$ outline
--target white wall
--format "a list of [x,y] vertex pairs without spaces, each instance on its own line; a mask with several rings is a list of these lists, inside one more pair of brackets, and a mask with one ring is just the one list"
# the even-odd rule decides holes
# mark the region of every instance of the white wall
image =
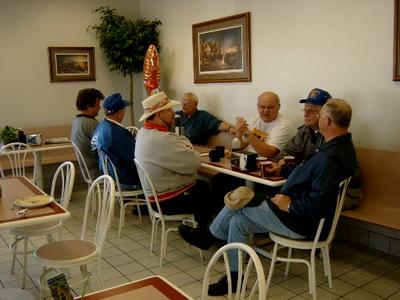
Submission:
[[[98,16],[92,13],[94,8],[109,4],[122,14],[134,17],[159,18],[164,23],[161,27],[162,88],[173,97],[179,98],[184,91],[192,90],[200,96],[200,106],[231,122],[239,115],[248,117],[254,114],[257,95],[266,90],[273,90],[281,96],[283,113],[297,124],[302,122],[301,107],[297,101],[306,95],[311,88],[318,87],[328,90],[333,96],[348,99],[354,110],[352,130],[355,143],[360,146],[400,151],[400,138],[397,130],[400,126],[400,120],[397,116],[400,110],[400,83],[392,82],[393,12],[393,0],[217,0],[84,0],[0,0],[0,127],[7,125],[22,127],[61,125],[70,123],[75,114],[75,99],[78,90],[87,87],[99,88],[105,95],[120,91],[125,97],[129,97],[129,79],[108,70],[94,33],[85,31],[88,26],[99,22]],[[247,11],[251,11],[252,83],[194,84],[192,58],[192,24]],[[47,46],[96,46],[96,81],[83,82],[49,83]],[[141,113],[140,102],[144,94],[141,75],[136,75],[134,85],[137,121]]]
[[[310,89],[318,87],[328,90],[333,96],[343,98],[349,101],[354,111],[351,130],[356,145],[366,147],[400,151],[400,138],[397,131],[400,126],[400,85],[392,80],[393,32],[393,0],[254,0],[250,1],[236,0],[190,0],[141,0],[141,15],[147,18],[160,18],[162,22],[162,68],[161,72],[162,86],[172,97],[179,98],[184,91],[192,90],[200,96],[200,106],[231,122],[239,115],[249,117],[256,112],[256,96],[265,90],[273,90],[281,96],[283,113],[297,124],[301,124],[302,120],[301,106],[297,101],[307,95]],[[251,11],[252,75],[252,83],[193,84],[192,51],[192,24],[239,13]]]
[[[114,1],[88,0],[83,1],[79,0],[0,0],[0,127],[7,125],[18,127],[31,127],[70,124],[76,112],[75,101],[78,90],[88,87],[93,87],[102,91],[105,96],[115,92],[121,92],[124,97],[129,98],[129,77],[125,78],[117,72],[110,72],[107,67],[96,37],[93,31],[87,32],[86,28],[99,22],[99,16],[91,12],[100,6],[110,4],[121,14],[134,17],[140,15],[139,2],[135,0],[131,1],[124,0]],[[96,81],[90,81],[50,83],[47,46],[94,46],[96,53]],[[141,88],[137,93],[141,95]]]

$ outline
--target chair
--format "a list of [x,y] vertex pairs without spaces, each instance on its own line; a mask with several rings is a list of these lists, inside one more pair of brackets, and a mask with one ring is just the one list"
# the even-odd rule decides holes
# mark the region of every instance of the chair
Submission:
[[[275,244],[274,245],[269,273],[266,286],[267,286],[267,292],[270,285],[276,261],[287,262],[286,267],[285,274],[287,277],[289,270],[290,262],[303,263],[307,266],[309,279],[309,291],[312,295],[314,300],[317,299],[316,290],[315,256],[316,249],[320,249],[323,257],[324,273],[328,278],[329,288],[332,288],[332,280],[329,250],[330,244],[335,235],[336,228],[343,205],[346,191],[351,178],[351,176],[339,184],[339,190],[337,198],[336,209],[329,234],[326,240],[322,241],[319,240],[320,234],[322,230],[325,219],[323,217],[320,221],[315,237],[313,241],[303,240],[297,240],[271,233],[269,235],[271,239]],[[292,258],[292,249],[311,250],[310,260],[297,258]],[[278,257],[277,254],[278,248],[283,246],[288,248],[288,257]],[[255,250],[260,254],[269,257],[271,253],[267,253],[265,250],[256,248]]]
[[130,131],[133,136],[136,137],[137,134],[139,130],[137,127],[133,126],[126,126],[128,127],[124,127],[129,131]]
[[[150,251],[153,252],[153,247],[156,237],[157,228],[159,223],[161,223],[161,230],[162,228],[161,237],[160,264],[162,267],[164,258],[166,255],[167,247],[167,243],[168,233],[172,231],[178,231],[177,227],[170,228],[166,229],[166,222],[170,221],[186,223],[191,223],[193,227],[197,227],[197,222],[196,222],[193,214],[164,215],[160,207],[158,196],[152,181],[137,159],[134,159],[137,169],[142,187],[149,186],[151,191],[146,191],[144,188],[144,192],[150,217],[152,224]],[[202,251],[199,249],[200,256],[203,261]],[[155,203],[157,210],[152,207]],[[150,198],[154,196],[154,199]]]
[[144,193],[142,189],[132,190],[125,190],[121,189],[121,186],[119,181],[118,172],[111,160],[105,153],[100,150],[98,152],[101,163],[102,169],[104,174],[110,175],[114,178],[116,185],[116,189],[115,194],[119,199],[120,211],[120,215],[118,233],[118,237],[120,237],[122,228],[124,226],[125,212],[127,206],[136,206],[138,210],[139,217],[139,221],[141,224],[142,217],[140,207],[146,205],[146,200],[138,197],[143,195]]
[[[10,143],[5,145],[0,148],[0,154],[4,154],[8,159],[10,167],[11,175],[14,176],[26,176],[26,166],[28,153],[32,153],[34,161],[33,174],[31,178],[31,176],[27,176],[33,183],[37,183],[37,168],[36,164],[38,160],[37,153],[33,152],[31,146],[24,143],[16,142],[14,143]],[[2,178],[6,176],[5,175],[3,169],[0,164],[0,174]]]
[[[206,269],[203,282],[201,299],[204,300],[208,298],[209,281],[213,265],[217,263],[222,255],[224,259],[225,269],[228,280],[228,299],[232,299],[232,286],[228,255],[227,256],[227,251],[238,251],[238,281],[236,289],[236,295],[235,299],[244,299],[247,286],[252,287],[251,292],[248,299],[253,299],[258,287],[258,300],[266,300],[266,287],[264,270],[260,259],[255,251],[248,245],[241,243],[230,243],[220,248],[212,257]],[[257,279],[254,284],[250,284],[248,280],[253,271],[253,264],[257,277]],[[246,255],[249,255],[249,259],[246,266]]]
[[[52,236],[54,232],[58,231],[59,235],[59,239],[61,239],[61,231],[63,223],[62,220],[53,222],[45,223],[32,226],[19,227],[10,229],[9,232],[15,237],[14,242],[9,246],[10,250],[13,254],[11,272],[13,275],[15,264],[17,254],[23,254],[23,275],[22,288],[25,288],[26,280],[27,258],[28,253],[32,253],[34,251],[28,251],[28,242],[30,237],[39,236],[46,236],[49,243],[54,240]],[[55,197],[55,193],[57,182],[60,186],[60,196],[59,203],[63,208],[68,209],[70,199],[72,192],[75,175],[75,168],[72,162],[65,162],[59,166],[54,175],[51,188],[51,196]],[[20,241],[24,242],[22,251],[18,251],[18,244]]]
[[94,181],[90,174],[89,170],[87,166],[83,156],[76,144],[72,141],[71,142],[72,144],[78,161],[79,167],[81,171],[82,176],[84,180],[87,184],[89,189],[93,182]]
[[[46,279],[50,272],[66,269],[79,266],[81,271],[82,280],[77,281],[85,287],[88,279],[96,268],[98,281],[102,287],[103,283],[100,267],[101,257],[103,248],[113,212],[115,197],[115,192],[114,181],[109,175],[104,175],[97,178],[90,187],[86,200],[83,221],[81,239],[55,241],[41,246],[34,252],[34,256],[37,260],[44,268],[38,282],[40,291],[40,297],[42,300],[46,285]],[[89,208],[92,201],[98,202],[96,214],[97,218],[93,225],[94,234],[88,233],[88,222]],[[96,261],[94,268],[91,272],[87,271],[87,264],[92,261]],[[89,235],[94,237],[89,240]],[[69,282],[70,286],[75,283]]]

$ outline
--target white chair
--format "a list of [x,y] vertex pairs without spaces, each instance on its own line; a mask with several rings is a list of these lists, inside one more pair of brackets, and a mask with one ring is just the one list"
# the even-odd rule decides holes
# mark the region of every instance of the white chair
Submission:
[[128,127],[124,127],[129,131],[130,131],[133,136],[136,137],[137,134],[139,130],[137,127],[133,126],[126,126]]
[[[36,163],[38,160],[37,155],[28,144],[17,142],[11,143],[5,145],[0,148],[0,153],[5,155],[8,159],[10,170],[12,176],[25,176],[29,178],[33,183],[37,183],[37,170]],[[29,156],[29,154],[32,154],[34,163],[33,168],[33,174],[27,175],[26,170],[27,159]],[[6,176],[3,169],[0,164],[0,174],[2,178]]]
[[72,144],[78,161],[79,167],[81,171],[82,176],[84,180],[87,184],[89,189],[92,184],[94,180],[91,176],[91,175],[87,166],[84,158],[82,154],[79,149],[75,143],[71,141]]
[[104,174],[112,176],[115,180],[116,186],[115,196],[119,198],[120,211],[120,215],[118,233],[118,237],[122,236],[121,235],[122,228],[124,225],[125,211],[128,206],[136,206],[138,211],[139,217],[139,221],[141,224],[142,218],[140,207],[146,205],[146,199],[138,197],[144,195],[143,189],[131,190],[125,190],[121,189],[121,186],[119,181],[118,172],[111,160],[105,153],[100,150],[99,149],[98,153],[102,168]]
[[[204,300],[208,298],[208,293],[210,277],[213,266],[217,263],[221,256],[223,256],[225,266],[225,270],[228,280],[228,299],[232,299],[232,286],[231,275],[227,251],[238,251],[238,280],[236,288],[236,295],[235,299],[245,299],[246,292],[246,288],[252,286],[250,295],[248,299],[254,299],[255,295],[258,289],[258,300],[266,300],[266,287],[264,270],[260,259],[255,251],[248,245],[241,243],[231,243],[222,247],[214,254],[209,263],[206,270],[203,282],[201,299]],[[253,265],[257,276],[257,279],[254,284],[250,284],[248,280],[253,271]],[[246,267],[247,254],[249,257]]]
[[[34,256],[43,267],[43,271],[38,282],[40,291],[40,298],[42,299],[47,285],[46,282],[47,276],[52,272],[79,266],[81,271],[82,279],[77,282],[82,284],[85,288],[88,279],[96,268],[98,281],[102,287],[103,282],[100,267],[102,251],[113,212],[115,197],[115,189],[113,180],[109,175],[104,175],[97,178],[93,183],[88,192],[85,207],[83,221],[81,239],[55,241],[41,246],[34,252]],[[87,232],[89,209],[92,201],[96,201],[97,205],[97,209],[96,214],[97,218],[94,223],[93,228],[94,234],[92,240],[88,237],[93,235]],[[97,261],[92,272],[88,272],[86,264],[92,261]],[[70,285],[74,285],[74,282],[69,282]]]
[[[307,266],[309,279],[309,291],[312,295],[314,300],[317,299],[316,290],[315,256],[316,249],[320,249],[323,256],[324,273],[328,278],[329,287],[332,288],[332,280],[329,250],[330,244],[335,235],[336,228],[343,205],[346,191],[351,178],[350,177],[340,183],[339,188],[336,205],[336,209],[329,234],[325,241],[319,241],[320,234],[322,230],[325,219],[321,219],[315,237],[313,241],[305,240],[297,240],[271,233],[269,235],[272,241],[275,242],[272,254],[271,264],[267,281],[267,292],[270,285],[276,261],[287,262],[285,274],[287,277],[289,270],[290,262],[303,263]],[[311,252],[310,259],[292,258],[292,248],[312,251]],[[288,247],[288,257],[278,257],[277,252],[280,247]],[[256,248],[255,250],[260,254],[269,257],[271,253],[267,253],[265,250]]]
[[[10,229],[9,231],[15,238],[14,242],[9,246],[10,250],[13,254],[11,273],[14,274],[15,263],[17,254],[23,254],[23,275],[22,288],[25,288],[26,280],[27,259],[27,255],[34,252],[32,251],[28,251],[28,242],[30,237],[41,236],[46,236],[48,242],[54,241],[52,234],[58,231],[60,240],[61,236],[61,231],[63,223],[62,220],[53,222],[45,223],[32,226],[19,227]],[[54,197],[57,183],[60,187],[60,194],[59,203],[63,208],[68,209],[70,199],[72,192],[75,175],[75,169],[72,162],[64,162],[57,169],[53,178],[50,195]],[[18,251],[18,244],[21,240],[24,242],[22,251]]]
[[[191,223],[193,227],[197,227],[197,223],[193,214],[187,214],[167,215],[163,214],[159,203],[158,196],[152,181],[137,159],[134,159],[143,189],[146,185],[150,187],[150,191],[146,191],[144,188],[144,192],[150,217],[152,224],[150,251],[153,252],[153,247],[156,237],[157,228],[159,223],[161,223],[161,239],[160,262],[160,266],[162,266],[164,258],[166,255],[167,247],[167,243],[168,233],[172,231],[178,231],[177,227],[166,228],[166,223],[167,221],[187,223]],[[203,261],[202,251],[199,249],[200,256]],[[155,204],[158,210],[155,210],[151,204]]]

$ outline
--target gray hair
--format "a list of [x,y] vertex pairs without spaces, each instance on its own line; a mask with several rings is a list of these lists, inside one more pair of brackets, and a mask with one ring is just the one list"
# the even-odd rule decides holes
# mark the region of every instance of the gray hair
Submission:
[[345,100],[336,98],[331,98],[333,99],[329,99],[323,107],[324,111],[328,114],[332,121],[339,127],[344,128],[348,128],[350,125],[352,114],[352,109],[351,107]]
[[191,101],[193,101],[197,103],[198,103],[198,97],[196,96],[197,95],[191,92],[187,92],[183,94],[182,99],[186,98],[187,99]]

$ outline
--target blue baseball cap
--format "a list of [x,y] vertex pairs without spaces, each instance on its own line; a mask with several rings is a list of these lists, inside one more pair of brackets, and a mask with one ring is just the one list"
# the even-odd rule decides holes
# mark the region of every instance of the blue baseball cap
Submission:
[[116,93],[109,96],[104,100],[103,105],[104,110],[106,114],[111,114],[117,112],[130,105],[129,101],[123,100],[121,94],[117,93]]
[[307,98],[299,101],[301,103],[311,103],[311,104],[323,106],[330,98],[332,98],[330,94],[328,92],[318,88],[315,88],[311,90]]

